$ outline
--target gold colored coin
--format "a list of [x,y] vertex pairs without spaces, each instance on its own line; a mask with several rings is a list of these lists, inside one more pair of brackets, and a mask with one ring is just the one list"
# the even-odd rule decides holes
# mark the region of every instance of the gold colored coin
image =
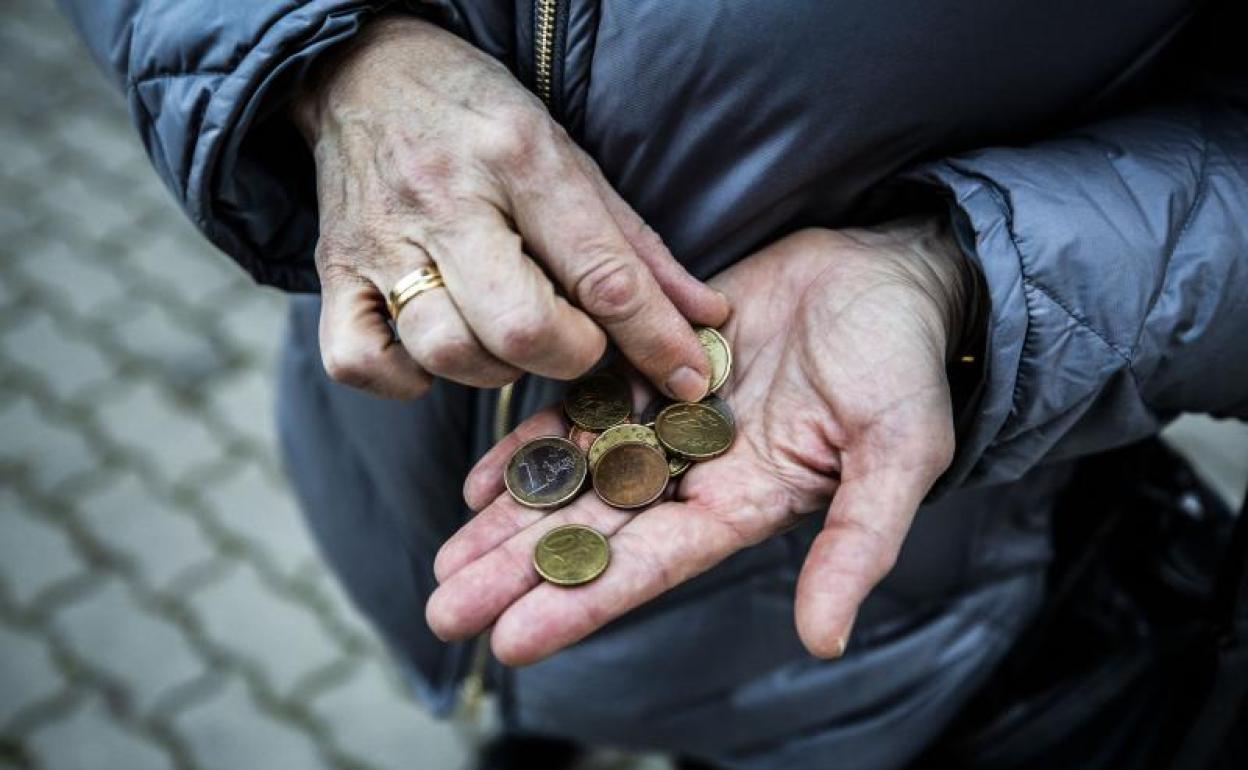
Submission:
[[711,370],[709,391],[713,393],[719,390],[727,381],[731,373],[732,365],[732,356],[730,347],[726,339],[717,330],[707,327],[701,327],[696,330],[698,340],[706,353],[711,365]]
[[662,447],[651,428],[641,425],[628,423],[614,426],[601,433],[588,448],[588,458],[589,468],[592,473],[605,452],[617,444],[627,442],[644,443],[662,451]]
[[590,582],[602,574],[610,560],[610,550],[608,542],[604,536],[591,528],[581,525],[571,524],[557,527],[546,533],[538,542],[534,549],[533,563],[536,570],[546,581],[563,586],[573,586]]
[[568,391],[564,401],[565,410],[570,420],[585,430],[598,432],[626,421],[632,412],[631,391],[627,382],[611,374],[594,374],[573,384]]
[[692,461],[675,454],[669,454],[668,459],[669,477],[675,478],[681,475],[691,467]]
[[662,445],[670,451],[688,459],[698,461],[713,458],[725,452],[731,445],[734,435],[733,426],[713,407],[699,403],[677,403],[666,408],[657,416],[655,431]]
[[584,453],[572,441],[556,436],[533,438],[515,450],[509,460],[504,472],[505,487],[515,500],[525,506],[536,508],[555,508],[571,500],[580,490],[587,474],[587,461]]
[[637,442],[618,443],[601,456],[593,476],[594,489],[602,500],[613,507],[626,509],[642,507],[656,500],[663,492],[669,480],[668,460],[662,451],[648,444]]

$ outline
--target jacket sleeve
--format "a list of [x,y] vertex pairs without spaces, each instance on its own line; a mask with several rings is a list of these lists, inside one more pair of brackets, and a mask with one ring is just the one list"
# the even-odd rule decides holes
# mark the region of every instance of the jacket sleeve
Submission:
[[195,224],[209,239],[262,282],[293,290],[313,290],[318,285],[311,257],[317,231],[312,164],[300,138],[285,119],[270,120],[281,111],[288,88],[321,52],[356,35],[367,16],[390,9],[429,14],[455,28],[459,16],[446,0],[255,0],[234,3],[214,0],[59,0],[95,57],[124,92],[129,109],[156,171]]
[[976,257],[987,280],[991,301],[984,394],[946,483],[998,483],[1016,479],[1035,465],[1099,451],[1153,434],[1171,417],[1185,410],[1248,418],[1248,77],[1223,69],[1217,85],[1031,146],[990,148],[934,162],[918,171],[920,177],[945,189],[973,227]]

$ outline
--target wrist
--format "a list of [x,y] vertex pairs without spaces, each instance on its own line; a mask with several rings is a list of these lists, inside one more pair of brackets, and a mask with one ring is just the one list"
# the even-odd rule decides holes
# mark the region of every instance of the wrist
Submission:
[[965,255],[946,219],[925,217],[898,220],[855,232],[856,239],[892,256],[892,262],[923,299],[938,348],[946,364],[956,359],[968,336],[967,329],[975,284],[975,267]]
[[421,36],[439,28],[418,18],[399,15],[382,15],[366,22],[359,33],[348,42],[319,57],[296,86],[287,115],[311,148],[321,136],[332,105],[359,102],[385,74],[393,72],[398,63],[396,52],[411,45],[414,37]]

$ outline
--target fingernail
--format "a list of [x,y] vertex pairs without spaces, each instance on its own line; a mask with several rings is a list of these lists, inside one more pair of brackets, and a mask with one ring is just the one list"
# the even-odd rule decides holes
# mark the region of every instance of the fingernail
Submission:
[[843,656],[847,647],[847,637],[838,637],[835,641],[834,646],[833,657],[838,658]]
[[681,366],[667,380],[666,385],[670,396],[682,401],[693,402],[700,401],[706,394],[709,387],[709,377],[700,374],[689,366]]

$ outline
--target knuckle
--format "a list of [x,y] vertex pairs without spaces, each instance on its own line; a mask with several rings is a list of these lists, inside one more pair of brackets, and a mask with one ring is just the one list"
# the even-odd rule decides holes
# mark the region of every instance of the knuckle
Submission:
[[514,171],[529,170],[542,151],[551,134],[548,122],[544,115],[528,105],[512,105],[503,108],[482,126],[479,132],[479,151],[483,160],[488,164]]
[[469,368],[471,362],[475,356],[476,342],[461,335],[445,334],[427,335],[433,339],[423,345],[418,360],[431,372],[441,374],[456,372]]
[[637,313],[642,303],[642,278],[639,265],[612,257],[600,261],[578,280],[575,293],[582,307],[593,316],[609,321],[625,321]]
[[552,331],[549,318],[542,312],[527,309],[506,314],[499,345],[502,355],[509,360],[530,360],[538,355]]
[[372,383],[374,370],[372,356],[362,351],[352,348],[346,348],[340,345],[329,344],[322,351],[322,362],[327,375],[336,382],[358,388],[366,388]]

